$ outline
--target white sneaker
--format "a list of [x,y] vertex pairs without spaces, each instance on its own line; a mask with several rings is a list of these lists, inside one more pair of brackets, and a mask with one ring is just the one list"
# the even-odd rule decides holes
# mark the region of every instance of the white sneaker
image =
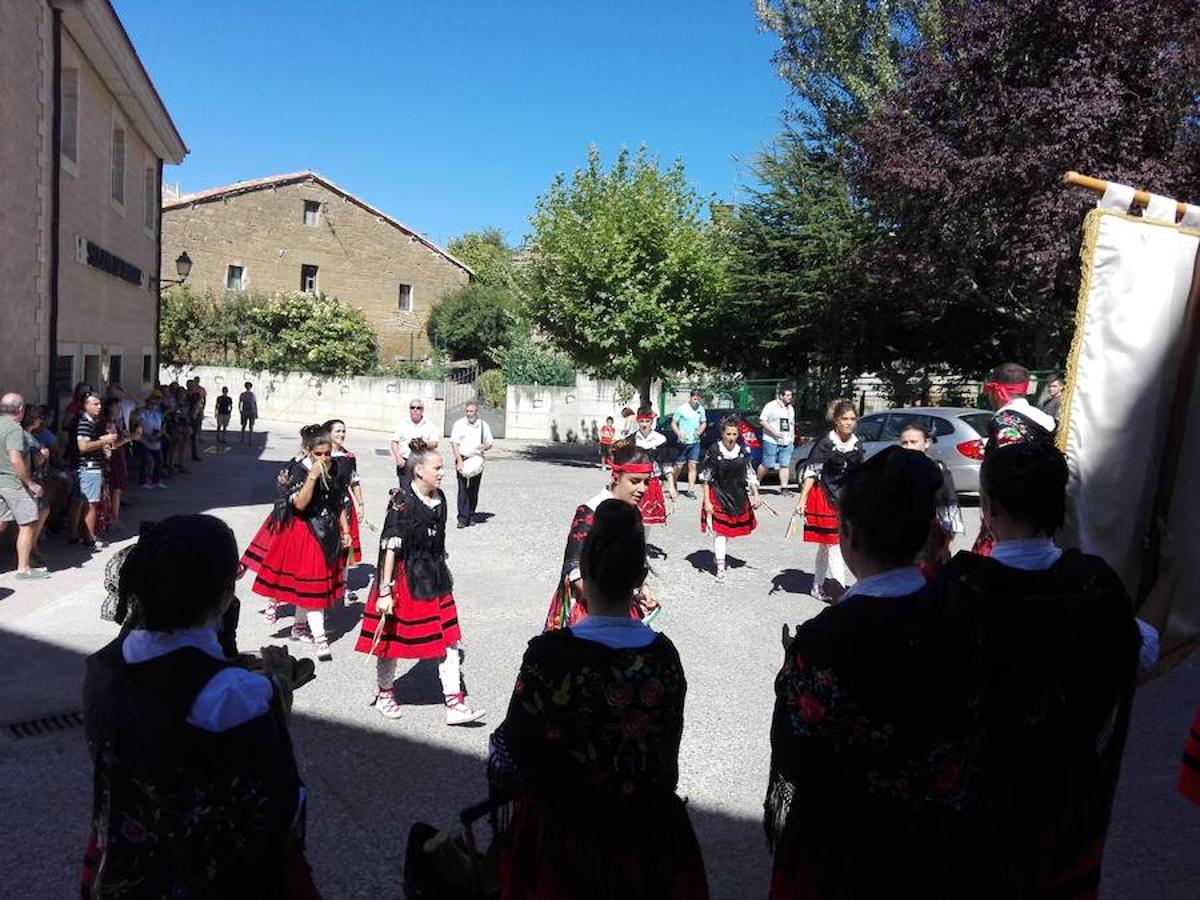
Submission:
[[477,721],[486,716],[486,710],[470,706],[465,701],[464,694],[458,694],[446,698],[446,716],[447,726],[462,725]]
[[402,715],[402,709],[400,705],[395,702],[394,695],[391,689],[379,689],[371,705],[384,717],[390,719],[399,719]]

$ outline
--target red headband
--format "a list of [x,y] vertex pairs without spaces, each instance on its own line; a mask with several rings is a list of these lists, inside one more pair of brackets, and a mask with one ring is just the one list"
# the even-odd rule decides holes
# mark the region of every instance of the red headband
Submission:
[[637,417],[637,421],[654,421],[655,417],[653,413],[649,413],[651,414],[639,415]]
[[994,381],[989,381],[983,387],[983,392],[992,394],[1001,401],[1002,406],[1014,400],[1028,396],[1028,381],[1016,383],[1002,383]]
[[616,464],[612,466],[612,471],[614,475],[618,475],[626,473],[633,474],[643,474],[647,475],[652,474],[653,468],[651,463],[632,463],[630,464]]

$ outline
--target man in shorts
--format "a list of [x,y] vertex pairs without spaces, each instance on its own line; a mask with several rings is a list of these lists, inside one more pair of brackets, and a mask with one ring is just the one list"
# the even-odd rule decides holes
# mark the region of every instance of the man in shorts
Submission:
[[233,399],[229,394],[228,386],[221,388],[221,393],[217,398],[215,406],[216,411],[217,434],[216,439],[217,443],[226,444],[228,427],[231,419],[233,404]]
[[795,435],[793,396],[793,389],[790,384],[780,383],[776,398],[765,405],[761,412],[762,433],[762,460],[757,472],[760,483],[768,472],[777,473],[781,493],[787,490],[790,473],[790,467]]
[[22,580],[42,579],[48,577],[45,565],[34,565],[35,549],[38,535],[48,513],[48,509],[39,509],[39,499],[42,493],[41,485],[34,481],[27,462],[25,434],[21,424],[24,414],[24,400],[19,394],[9,393],[0,398],[0,529],[7,527],[7,522],[15,522],[18,528],[16,544],[17,560],[17,579]]
[[244,391],[239,396],[238,402],[241,425],[241,443],[251,444],[255,421],[258,416],[256,397],[252,390],[252,383],[247,381],[244,385]]
[[686,461],[688,470],[688,489],[685,494],[691,498],[695,498],[695,484],[697,476],[697,468],[701,455],[701,438],[706,426],[706,413],[701,403],[701,392],[697,387],[690,391],[689,400],[678,407],[672,419],[672,428],[681,444],[675,463],[675,477],[678,482],[682,466]]

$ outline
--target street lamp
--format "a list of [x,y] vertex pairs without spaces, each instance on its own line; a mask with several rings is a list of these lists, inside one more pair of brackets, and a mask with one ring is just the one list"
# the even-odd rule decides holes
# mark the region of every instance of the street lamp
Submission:
[[166,279],[155,276],[152,276],[152,280],[158,285],[160,290],[163,284],[182,284],[187,278],[190,273],[192,266],[192,262],[185,250],[176,258],[175,263],[176,271],[180,278],[174,279]]

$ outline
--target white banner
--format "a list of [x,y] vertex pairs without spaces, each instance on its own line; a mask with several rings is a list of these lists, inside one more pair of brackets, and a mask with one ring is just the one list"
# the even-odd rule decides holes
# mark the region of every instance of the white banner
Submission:
[[[1082,282],[1059,436],[1068,457],[1071,476],[1065,542],[1106,559],[1118,571],[1131,594],[1136,593],[1179,362],[1181,327],[1200,234],[1170,222],[1124,214],[1128,201],[1092,211],[1085,221]],[[1170,518],[1182,578],[1163,645],[1164,653],[1200,632],[1200,553],[1194,552],[1200,531],[1200,390],[1193,393]],[[1174,201],[1156,204],[1154,214],[1174,217]]]

